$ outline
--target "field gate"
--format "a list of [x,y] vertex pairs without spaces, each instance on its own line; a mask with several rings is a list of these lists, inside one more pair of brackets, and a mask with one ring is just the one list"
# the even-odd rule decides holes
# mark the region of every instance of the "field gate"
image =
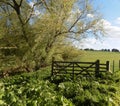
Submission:
[[100,73],[109,71],[110,69],[110,65],[109,61],[105,61],[107,62],[105,64],[101,64],[100,61],[101,60],[97,60],[94,62],[75,62],[59,61],[52,61],[52,65],[51,74],[53,76],[60,76],[67,75],[67,74],[71,75],[74,80],[75,75],[76,76],[79,76],[80,75],[92,77],[93,74],[96,78],[97,77],[101,74]]

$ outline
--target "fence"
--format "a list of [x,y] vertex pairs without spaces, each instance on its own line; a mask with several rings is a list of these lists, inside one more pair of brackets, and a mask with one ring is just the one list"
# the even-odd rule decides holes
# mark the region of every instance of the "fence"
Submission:
[[120,60],[116,61],[117,60],[113,60],[112,62],[111,60],[111,68],[113,73],[117,71],[120,71]]
[[73,80],[74,78],[74,76],[83,75],[92,77],[93,74],[96,78],[97,77],[99,76],[101,72],[105,72],[109,71],[110,67],[110,65],[109,61],[105,61],[107,62],[105,64],[101,64],[100,61],[101,60],[98,60],[94,62],[73,62],[57,61],[52,61],[52,66],[51,75],[54,76],[66,75],[67,74],[72,75]]

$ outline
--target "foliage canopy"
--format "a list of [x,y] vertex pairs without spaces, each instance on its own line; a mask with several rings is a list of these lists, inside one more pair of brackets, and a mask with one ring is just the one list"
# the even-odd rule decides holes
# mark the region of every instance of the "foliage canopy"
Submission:
[[87,36],[88,35],[93,35],[97,36],[104,31],[103,30],[102,24],[100,24],[100,20],[101,20],[100,16],[95,10],[90,0],[36,0],[1,0],[0,3],[0,26],[1,24],[0,31],[0,45],[1,45],[0,49],[5,56],[9,56],[11,55],[15,57],[15,63],[20,63],[22,65],[27,65],[27,67],[31,66],[36,70],[43,66],[45,66],[49,64],[53,55],[56,56],[56,52],[60,51],[59,55],[63,49],[61,48],[66,46],[66,47],[70,46],[70,49],[73,41],[79,40],[83,37]]

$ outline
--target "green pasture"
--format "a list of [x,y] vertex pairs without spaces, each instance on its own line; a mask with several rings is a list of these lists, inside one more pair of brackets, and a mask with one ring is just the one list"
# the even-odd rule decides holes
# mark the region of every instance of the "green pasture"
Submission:
[[[109,61],[110,63],[110,69],[111,71],[119,71],[120,69],[119,68],[120,54],[119,52],[110,52],[96,51],[81,51],[84,52],[80,55],[79,60],[79,61],[92,62],[97,61],[95,60],[100,60],[100,62],[104,64],[105,63],[107,62],[105,61]],[[114,70],[113,70],[113,66],[114,66]],[[114,64],[113,63],[114,61]]]
[[[119,67],[120,53],[120,52],[109,52],[95,51],[81,51],[83,52],[79,57],[79,61],[93,62],[99,59],[101,63],[106,63],[106,61],[110,61],[110,70],[113,71],[113,66],[114,66],[114,71],[116,71],[120,70]],[[114,65],[113,65],[113,61],[114,61]]]

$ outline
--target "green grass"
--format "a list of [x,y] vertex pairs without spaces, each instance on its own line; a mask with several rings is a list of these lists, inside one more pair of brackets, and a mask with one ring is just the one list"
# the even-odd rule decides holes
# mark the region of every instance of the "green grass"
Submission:
[[119,70],[119,66],[120,54],[119,52],[109,52],[95,51],[83,51],[82,55],[79,56],[79,60],[78,61],[95,62],[93,61],[97,61],[95,60],[99,59],[101,63],[106,63],[106,61],[110,61],[110,68],[112,72],[113,70],[113,59],[115,64],[114,66],[114,70],[117,71]]

